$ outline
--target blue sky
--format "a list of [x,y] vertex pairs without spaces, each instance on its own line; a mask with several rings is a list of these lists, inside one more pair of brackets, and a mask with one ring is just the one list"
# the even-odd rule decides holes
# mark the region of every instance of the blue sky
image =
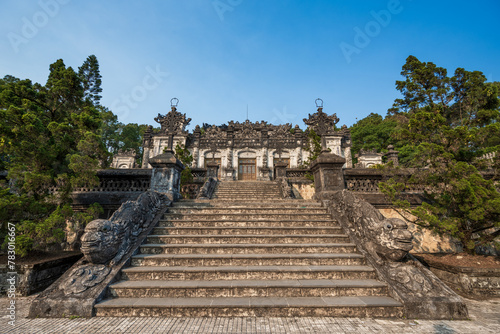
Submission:
[[75,0],[7,1],[0,1],[0,77],[8,74],[42,83],[46,82],[49,65],[61,57],[67,66],[77,69],[89,55],[95,54],[99,60],[103,84],[102,104],[113,110],[122,122],[158,125],[152,120],[157,114],[169,112],[171,97],[180,99],[178,109],[192,118],[192,125],[205,123],[220,124],[230,120],[245,121],[248,104],[249,120],[297,124],[304,129],[302,119],[315,110],[314,100],[319,97],[324,100],[324,112],[337,114],[341,124],[351,125],[372,112],[384,115],[399,95],[394,85],[409,54],[446,68],[451,74],[457,67],[482,71],[490,81],[500,81],[499,1],[447,1],[387,0],[383,1],[289,0],[249,0],[79,1]]

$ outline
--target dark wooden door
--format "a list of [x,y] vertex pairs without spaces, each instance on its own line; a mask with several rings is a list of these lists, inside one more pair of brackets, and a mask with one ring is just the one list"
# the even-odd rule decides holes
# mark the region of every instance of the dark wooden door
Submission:
[[240,159],[239,161],[239,165],[238,180],[256,180],[256,164],[255,159]]

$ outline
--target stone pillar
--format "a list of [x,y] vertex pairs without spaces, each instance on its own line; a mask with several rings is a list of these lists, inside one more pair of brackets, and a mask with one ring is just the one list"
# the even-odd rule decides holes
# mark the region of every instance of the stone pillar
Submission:
[[151,190],[166,194],[170,200],[175,201],[181,198],[180,189],[180,175],[185,166],[176,158],[173,151],[165,151],[165,152],[150,159],[149,162],[153,167],[151,179]]
[[149,164],[150,148],[148,147],[144,147],[143,157],[141,169],[142,168],[144,169],[149,168]]
[[393,145],[390,145],[387,147],[388,151],[385,155],[387,156],[387,160],[388,162],[392,161],[393,162],[393,166],[395,167],[399,165],[398,155],[399,151],[395,151]]
[[258,180],[261,181],[267,181],[271,180],[270,172],[271,174],[271,168],[267,167],[262,167],[260,168],[259,169]]
[[335,154],[330,153],[326,150],[324,150],[317,159],[313,161],[310,168],[313,173],[314,177],[315,194],[314,199],[321,199],[324,195],[345,189],[343,172],[342,168],[346,161],[345,159]]
[[346,161],[346,168],[353,168],[352,157],[351,152],[351,148],[350,146],[346,146],[344,150],[344,153]]
[[286,169],[288,165],[286,162],[276,162],[274,165],[275,169],[274,178],[276,179],[281,178],[285,178],[286,176]]
[[214,162],[209,162],[211,163],[207,163],[207,177],[213,177],[213,178],[218,180],[218,172],[219,166],[218,164]]

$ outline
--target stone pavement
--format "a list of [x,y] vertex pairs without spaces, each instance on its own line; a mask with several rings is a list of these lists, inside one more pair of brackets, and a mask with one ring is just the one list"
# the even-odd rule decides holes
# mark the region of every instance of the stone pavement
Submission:
[[365,333],[403,334],[410,333],[436,333],[447,334],[464,333],[473,334],[500,333],[500,299],[492,299],[485,301],[465,300],[469,310],[471,321],[446,321],[438,320],[434,321],[413,319],[407,320],[392,320],[349,318],[312,318],[308,317],[300,318],[150,318],[135,318],[131,317],[117,318],[96,318],[86,319],[80,318],[72,319],[68,318],[54,319],[25,319],[29,306],[34,296],[20,297],[16,299],[16,315],[15,326],[9,325],[8,311],[9,299],[0,297],[0,333],[44,334],[49,333],[63,334],[68,333],[86,333],[91,334],[104,333],[108,334],[123,333],[139,333],[143,334],[154,333],[218,333],[222,334],[257,333]]

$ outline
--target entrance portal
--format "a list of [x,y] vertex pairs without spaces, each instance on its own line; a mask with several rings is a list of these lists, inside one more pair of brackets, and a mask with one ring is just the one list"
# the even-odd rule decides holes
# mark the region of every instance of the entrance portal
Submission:
[[239,159],[239,165],[238,180],[256,180],[256,160],[254,159]]

